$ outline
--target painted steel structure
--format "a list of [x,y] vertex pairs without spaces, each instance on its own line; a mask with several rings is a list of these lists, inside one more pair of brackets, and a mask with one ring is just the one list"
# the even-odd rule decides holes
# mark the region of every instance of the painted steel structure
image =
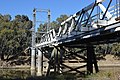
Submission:
[[[52,71],[53,68],[55,74],[56,73],[61,73],[66,72],[75,71],[78,73],[84,74],[78,70],[83,67],[87,66],[87,72],[88,74],[93,73],[93,65],[94,63],[95,71],[97,72],[99,71],[96,59],[96,56],[94,52],[94,45],[102,44],[107,43],[115,42],[120,41],[120,4],[118,3],[112,7],[111,4],[114,0],[108,0],[108,4],[106,7],[101,3],[104,3],[104,0],[96,0],[96,1],[79,11],[73,15],[63,22],[62,22],[58,32],[56,33],[54,29],[50,30],[46,33],[42,35],[40,42],[36,44],[37,49],[39,50],[38,53],[41,58],[41,59],[37,62],[41,64],[37,66],[44,66],[44,61],[41,55],[48,55],[46,56],[48,59],[48,66],[45,68],[47,68],[46,75],[49,75]],[[68,59],[72,59],[70,58],[71,56],[73,60],[73,55],[74,57],[74,58],[83,59],[86,64],[82,66],[79,65],[78,67],[74,68],[66,64],[64,64],[64,61],[69,57]],[[82,56],[80,55],[85,49],[86,51],[86,56]],[[42,74],[43,72],[43,67],[40,67],[41,69],[38,68],[38,73],[40,70]],[[69,70],[64,70],[64,68],[69,68]],[[77,47],[77,51],[73,51],[76,49]],[[74,47],[74,50],[72,50],[73,49]]]
[[[48,23],[46,32],[39,32],[42,34],[47,32],[50,28],[50,10],[48,9],[36,9],[36,7],[33,11],[33,26],[31,30],[32,32],[32,41],[31,54],[31,74],[33,77],[36,73],[36,50],[37,50],[38,50],[38,54],[39,52],[38,56],[38,60],[42,61],[41,60],[41,55],[42,55],[39,50],[38,49],[37,49],[36,48],[36,44],[35,46],[36,42],[36,36],[37,38],[38,34],[37,35],[35,30],[36,22],[39,22],[36,20],[36,16],[37,12],[43,12],[47,13],[48,17],[48,22],[46,23]],[[38,68],[38,75],[39,75],[43,74],[41,72],[41,65],[40,67],[41,63],[38,63],[39,67]]]

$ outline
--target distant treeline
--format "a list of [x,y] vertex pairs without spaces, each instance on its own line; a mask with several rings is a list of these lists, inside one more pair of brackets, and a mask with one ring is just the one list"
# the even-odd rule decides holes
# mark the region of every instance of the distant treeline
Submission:
[[21,54],[22,54],[26,47],[27,49],[28,45],[29,47],[31,43],[31,32],[30,30],[32,26],[32,22],[33,21],[29,20],[28,16],[24,15],[16,15],[14,19],[12,19],[11,15],[8,14],[4,15],[0,14],[0,56],[1,60],[6,60],[8,61],[12,57],[14,57],[10,55],[19,56]]

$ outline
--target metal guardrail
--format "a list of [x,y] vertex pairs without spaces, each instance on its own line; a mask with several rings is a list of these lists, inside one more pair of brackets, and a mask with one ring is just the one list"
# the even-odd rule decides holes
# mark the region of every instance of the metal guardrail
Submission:
[[[101,20],[100,17],[97,16],[103,16],[106,9],[105,8],[100,1],[100,3],[99,3],[93,3],[88,6],[84,8],[80,11],[75,14],[62,23],[61,24],[60,28],[59,29],[58,33],[56,33],[54,29],[51,30],[44,34],[43,35],[41,38],[41,40],[39,44],[39,45],[37,43],[37,46],[43,45],[49,44],[55,42],[56,42],[61,39],[70,37],[76,35],[78,35],[86,33],[86,31],[89,31],[100,28],[104,26],[112,24],[119,21],[114,20],[119,16],[120,16],[119,13],[120,15],[120,5],[118,4],[115,5],[109,8],[107,12],[106,17],[104,20]],[[91,11],[92,14],[92,10],[91,9],[95,8],[93,7],[97,7],[97,6],[101,8],[101,12],[98,13],[93,16],[89,15],[91,14],[87,12],[90,11]],[[88,17],[84,19],[83,19],[84,17]],[[103,7],[103,11],[102,9]],[[78,24],[77,22],[78,20]]]

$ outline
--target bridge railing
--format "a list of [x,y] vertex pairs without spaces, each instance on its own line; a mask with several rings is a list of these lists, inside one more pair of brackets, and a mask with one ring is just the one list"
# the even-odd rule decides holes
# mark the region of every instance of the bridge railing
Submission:
[[109,11],[112,15],[112,17],[116,17],[114,18],[120,17],[120,4],[119,3],[109,8]]
[[[57,41],[61,39],[70,37],[76,35],[82,34],[88,31],[90,31],[101,27],[104,26],[117,22],[116,19],[119,15],[120,17],[119,13],[120,15],[120,5],[118,4],[115,5],[111,7],[107,6],[109,7],[108,10],[102,5],[102,2],[94,2],[73,15],[63,22],[62,21],[60,28],[59,26],[59,30],[57,34],[54,29],[51,30],[45,34],[41,37],[41,42],[39,43],[46,43],[44,44],[50,43],[54,41]],[[95,13],[93,12],[95,7],[99,7],[101,11],[99,13],[96,11],[98,13]],[[90,15],[93,13],[95,15]],[[104,16],[105,13],[105,18],[103,18]],[[102,1],[104,0],[100,0]]]
[[[88,6],[84,8],[80,11],[72,16],[62,23],[61,24],[60,28],[59,29],[58,36],[63,37],[68,37],[72,35],[76,35],[82,33],[86,31],[88,31],[98,28],[103,25],[104,26],[106,22],[105,20],[99,20],[101,19],[97,16],[103,16],[103,12],[98,13],[92,16],[91,15],[92,10],[90,10],[97,6],[100,6],[97,4],[102,4],[100,3],[93,3]],[[88,17],[84,19],[83,20],[84,17]],[[101,25],[99,27],[96,25]]]
[[55,30],[53,29],[44,34],[43,35],[41,38],[40,44],[41,43],[49,42],[53,41],[56,35]]

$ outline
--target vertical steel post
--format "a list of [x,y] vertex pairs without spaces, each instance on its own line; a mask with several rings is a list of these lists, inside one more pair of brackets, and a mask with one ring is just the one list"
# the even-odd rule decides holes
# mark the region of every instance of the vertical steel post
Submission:
[[42,57],[42,53],[39,49],[38,52],[38,67],[37,76],[42,76],[42,61],[43,63]]
[[57,52],[57,60],[58,58],[57,63],[57,73],[60,73],[60,47],[58,47]]
[[56,58],[57,54],[57,49],[56,48],[52,49],[54,50],[54,73],[56,73],[57,69],[57,65],[56,67],[57,63],[57,56]]
[[47,33],[50,29],[50,10],[48,10],[48,22],[47,29]]
[[36,24],[35,26],[36,20],[36,9],[34,9],[33,12],[33,21],[32,34],[32,42],[31,55],[31,75],[34,75],[35,71],[36,64],[35,57],[35,28]]

